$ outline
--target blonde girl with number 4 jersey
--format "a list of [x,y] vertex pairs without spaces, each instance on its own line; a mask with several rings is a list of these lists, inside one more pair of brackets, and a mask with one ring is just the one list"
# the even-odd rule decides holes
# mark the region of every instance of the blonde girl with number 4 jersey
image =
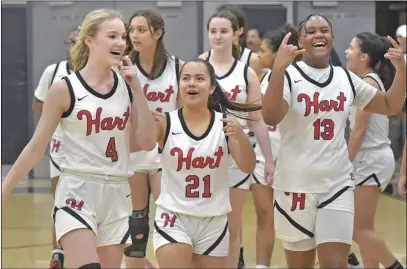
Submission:
[[[53,133],[60,122],[65,144],[65,160],[61,165],[62,172],[56,190],[53,214],[55,225],[57,242],[64,249],[69,264],[74,268],[120,268],[124,245],[130,243],[128,235],[128,223],[130,200],[126,196],[130,191],[128,183],[130,161],[129,142],[136,139],[144,150],[152,150],[156,141],[150,137],[155,134],[154,120],[146,102],[135,71],[129,59],[124,59],[124,66],[121,62],[125,47],[126,31],[121,13],[108,9],[100,9],[91,12],[84,18],[78,40],[71,50],[72,67],[75,72],[52,85],[45,100],[41,117],[33,136],[13,166],[3,183],[2,196],[3,201],[18,183],[42,158]],[[120,76],[112,70],[112,66],[119,66]]]

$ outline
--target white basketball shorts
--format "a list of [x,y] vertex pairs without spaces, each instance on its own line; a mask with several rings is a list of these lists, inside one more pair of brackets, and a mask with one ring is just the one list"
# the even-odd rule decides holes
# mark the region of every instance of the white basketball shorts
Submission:
[[220,257],[224,257],[228,255],[229,241],[229,236],[227,215],[211,217],[205,217],[205,218],[186,215],[172,212],[161,207],[157,206],[154,224],[153,243],[155,253],[162,246],[172,243],[184,243],[192,246],[194,253],[200,255],[206,255]]
[[58,138],[57,137],[53,137],[50,144],[50,179],[61,176],[61,172],[60,165],[65,161],[64,146],[63,142]]
[[355,184],[359,186],[376,186],[381,190],[379,191],[384,191],[393,176],[395,169],[395,160],[393,152],[390,147],[383,147],[385,148],[374,150],[363,150],[358,153],[353,161],[354,172],[355,180]]
[[319,244],[329,242],[337,242],[352,245],[354,212],[354,196],[353,187],[342,187],[327,193],[321,193],[317,194],[309,193],[291,193],[275,190],[274,193],[275,200],[274,205],[275,225],[276,237],[282,240],[284,248],[293,251],[305,251],[313,249]]
[[127,179],[121,181],[101,179],[97,181],[93,175],[91,179],[87,176],[62,173],[59,180],[56,190],[54,207],[52,215],[55,225],[57,243],[66,234],[76,229],[86,228],[93,231],[97,237],[97,247],[119,244],[131,244],[131,240],[129,233],[128,219],[132,212],[132,206],[130,198],[130,188]]
[[135,152],[130,154],[131,160],[131,166],[133,171],[139,173],[147,174],[151,176],[153,174],[159,171],[161,171],[161,155],[159,152],[158,143],[155,148],[151,151],[141,151]]

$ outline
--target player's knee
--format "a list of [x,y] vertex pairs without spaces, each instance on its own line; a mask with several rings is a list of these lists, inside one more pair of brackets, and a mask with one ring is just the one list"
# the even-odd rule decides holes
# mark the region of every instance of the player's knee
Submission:
[[101,267],[100,263],[92,263],[84,265],[80,267],[78,268],[80,269],[101,269]]

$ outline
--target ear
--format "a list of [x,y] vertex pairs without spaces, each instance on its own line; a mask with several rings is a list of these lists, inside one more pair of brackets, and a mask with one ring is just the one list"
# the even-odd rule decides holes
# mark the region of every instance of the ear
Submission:
[[237,31],[239,38],[244,32],[244,28],[242,27],[240,27]]
[[211,94],[213,94],[214,90],[215,92],[216,86],[211,86],[210,93]]
[[298,39],[298,45],[299,49],[302,49],[303,47],[302,39],[300,36]]
[[367,54],[365,53],[361,53],[360,59],[362,59],[360,60],[364,62],[369,60],[369,58]]
[[163,31],[162,29],[157,29],[159,30],[154,31],[153,38],[157,41],[162,37]]
[[87,36],[84,38],[84,42],[87,47],[88,45],[89,50],[92,50],[93,44],[94,43],[91,37]]

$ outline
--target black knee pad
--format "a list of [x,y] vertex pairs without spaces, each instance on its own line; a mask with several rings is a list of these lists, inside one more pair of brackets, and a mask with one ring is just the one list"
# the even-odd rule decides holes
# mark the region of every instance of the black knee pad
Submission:
[[[148,207],[141,211],[133,211],[132,215],[129,219],[129,226],[130,234],[132,241],[132,245],[124,249],[124,253],[126,257],[140,258],[144,258],[146,254],[146,251],[148,240],[150,228],[149,226]],[[143,239],[137,239],[137,235],[143,235]]]
[[77,269],[101,269],[101,267],[100,263],[90,263],[92,264],[87,264],[80,267]]

